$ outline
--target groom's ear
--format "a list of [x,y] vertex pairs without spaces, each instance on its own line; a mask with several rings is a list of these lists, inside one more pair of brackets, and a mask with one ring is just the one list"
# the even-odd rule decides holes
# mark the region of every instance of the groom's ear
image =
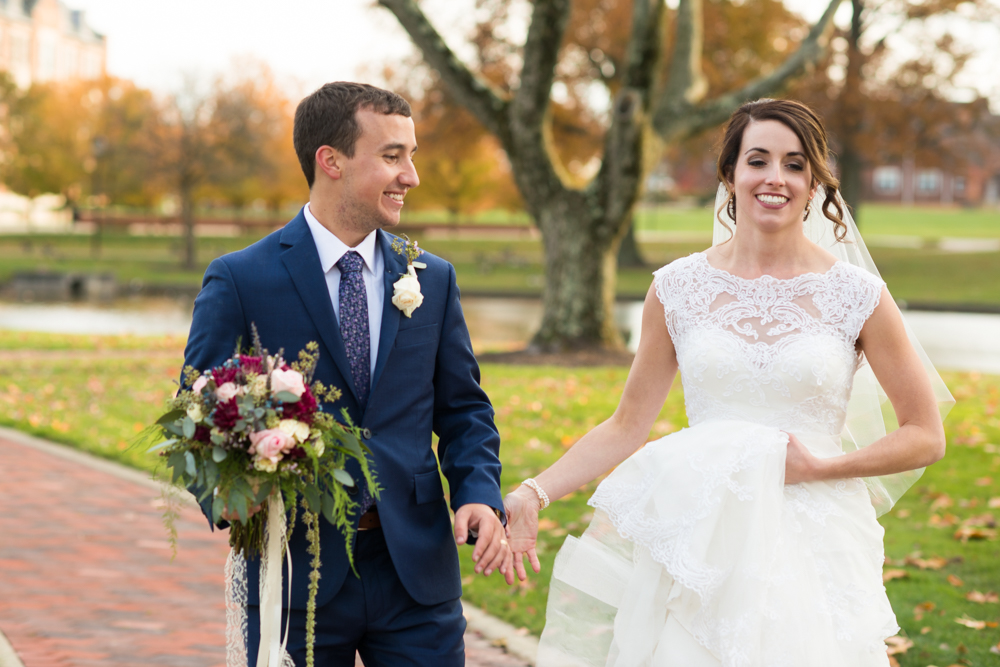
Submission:
[[321,171],[327,175],[331,180],[338,180],[343,176],[344,156],[337,150],[329,146],[324,145],[317,149],[315,156],[316,167],[317,171]]

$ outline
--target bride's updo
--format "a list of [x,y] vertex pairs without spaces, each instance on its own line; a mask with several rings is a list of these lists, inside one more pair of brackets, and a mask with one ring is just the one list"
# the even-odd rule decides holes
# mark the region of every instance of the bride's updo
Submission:
[[[816,113],[806,105],[794,100],[761,99],[743,104],[731,116],[726,127],[717,164],[717,176],[724,185],[732,182],[745,129],[753,121],[773,120],[782,123],[798,136],[810,165],[813,181],[823,184],[826,196],[821,209],[824,215],[833,222],[835,235],[838,241],[843,241],[847,231],[843,218],[844,212],[838,196],[839,182],[829,168],[829,149],[826,131]],[[734,192],[730,190],[724,207],[735,224],[736,218],[736,204]],[[721,223],[728,227],[721,218],[721,208],[717,214]]]

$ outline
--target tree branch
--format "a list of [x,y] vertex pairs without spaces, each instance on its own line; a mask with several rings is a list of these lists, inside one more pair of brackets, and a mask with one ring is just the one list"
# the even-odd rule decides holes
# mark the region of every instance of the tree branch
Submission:
[[665,3],[661,0],[634,0],[630,41],[627,53],[622,88],[614,99],[611,112],[611,124],[604,141],[604,157],[600,170],[590,188],[604,212],[599,231],[607,237],[615,236],[629,219],[628,214],[640,191],[644,167],[645,130],[652,98],[652,89],[658,79],[658,72],[662,59],[662,36]]
[[702,0],[680,0],[675,23],[675,36],[669,76],[661,100],[673,104],[696,104],[703,99],[709,87],[703,74],[701,65],[704,37],[704,24]]
[[472,112],[489,131],[505,142],[509,135],[506,117],[507,100],[487,83],[476,77],[448,46],[414,0],[378,0],[379,4],[391,11],[422,53],[425,60],[440,76],[457,100]]
[[780,89],[790,78],[815,65],[822,55],[827,45],[826,34],[834,15],[842,0],[831,0],[823,15],[812,27],[809,34],[796,51],[771,74],[751,81],[743,88],[698,105],[675,98],[662,97],[653,119],[653,128],[664,141],[672,141],[718,125],[726,120],[733,110],[745,102],[769,95]]
[[523,63],[519,86],[512,102],[512,120],[518,127],[518,131],[525,131],[535,136],[540,132],[548,105],[559,52],[570,13],[571,0],[536,0],[523,52]]

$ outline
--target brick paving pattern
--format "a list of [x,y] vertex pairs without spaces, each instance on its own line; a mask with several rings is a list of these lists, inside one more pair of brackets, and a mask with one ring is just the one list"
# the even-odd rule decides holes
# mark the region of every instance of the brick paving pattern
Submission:
[[[223,570],[228,549],[226,532],[210,532],[199,510],[184,505],[177,523],[179,537],[177,558],[173,560],[162,521],[159,494],[148,487],[0,437],[0,628],[27,667],[153,666],[210,667],[225,665]],[[471,632],[467,636],[467,666],[472,667],[521,667],[525,665]]]

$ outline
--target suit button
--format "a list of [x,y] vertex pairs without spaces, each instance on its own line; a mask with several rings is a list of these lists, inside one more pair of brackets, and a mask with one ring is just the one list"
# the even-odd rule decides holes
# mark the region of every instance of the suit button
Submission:
[[367,440],[372,438],[372,434],[369,428],[364,428],[361,432],[363,438]]
[[352,485],[354,486],[346,487],[346,489],[349,495],[353,496],[358,494],[358,488],[357,484]]

